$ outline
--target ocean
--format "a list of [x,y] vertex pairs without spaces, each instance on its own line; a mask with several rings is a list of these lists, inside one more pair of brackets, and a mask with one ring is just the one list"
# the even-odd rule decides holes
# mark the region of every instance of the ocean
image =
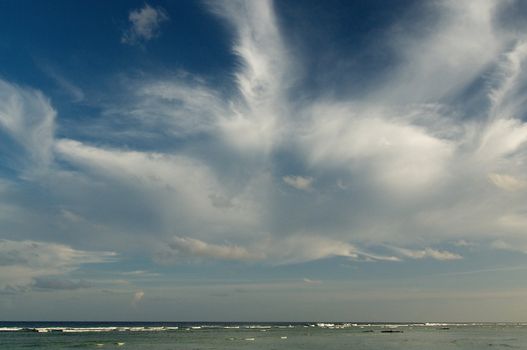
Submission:
[[250,349],[275,350],[283,349],[292,350],[381,350],[418,349],[422,350],[465,349],[527,349],[527,324],[468,323],[464,324],[436,323],[388,324],[323,323],[177,323],[85,322],[0,322],[0,350],[33,349],[141,349],[205,350]]

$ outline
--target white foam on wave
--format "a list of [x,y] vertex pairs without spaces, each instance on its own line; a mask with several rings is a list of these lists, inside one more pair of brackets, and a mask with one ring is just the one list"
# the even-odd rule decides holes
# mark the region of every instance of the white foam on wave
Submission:
[[[229,330],[240,329],[264,331],[274,329],[282,329],[300,327],[315,327],[324,329],[333,330],[355,327],[362,329],[366,328],[387,329],[391,329],[413,327],[453,327],[482,326],[511,325],[507,323],[508,324],[462,323],[434,322],[420,323],[402,323],[398,324],[390,323],[383,324],[351,323],[340,323],[318,322],[319,323],[289,325],[285,324],[235,324],[225,325],[215,324],[205,325],[201,324],[197,325],[189,325],[183,328],[176,326],[128,326],[122,325],[91,327],[69,327],[65,326],[39,327],[30,327],[10,326],[0,327],[0,332],[16,332],[61,333],[59,332],[68,333],[127,332],[161,332],[182,330],[195,331],[210,329],[222,329]],[[517,323],[513,326],[520,327],[526,327],[527,323]]]
[[155,327],[126,327],[110,326],[108,327],[35,327],[31,328],[11,327],[0,327],[0,332],[25,332],[48,333],[52,332],[69,333],[88,333],[111,332],[153,332],[174,331],[180,328],[176,326],[168,327],[161,326]]
[[0,327],[0,332],[13,332],[22,331],[23,329],[24,328],[12,327]]
[[60,329],[62,332],[67,333],[74,333],[95,332],[109,332],[117,330],[117,327],[92,327],[88,328],[64,328]]

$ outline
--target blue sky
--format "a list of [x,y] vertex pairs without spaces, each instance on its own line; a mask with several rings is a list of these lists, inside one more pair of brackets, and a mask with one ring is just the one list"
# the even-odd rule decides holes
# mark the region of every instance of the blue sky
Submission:
[[0,313],[3,320],[256,320],[453,321],[524,321],[527,265],[527,164],[525,4],[512,1],[379,1],[230,1],[3,1],[0,6]]

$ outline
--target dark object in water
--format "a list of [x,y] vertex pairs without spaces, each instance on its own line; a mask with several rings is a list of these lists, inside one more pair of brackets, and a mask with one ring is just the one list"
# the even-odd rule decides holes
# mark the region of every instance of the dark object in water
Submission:
[[440,330],[448,330],[451,328],[447,327],[441,327]]
[[386,330],[381,330],[381,333],[403,333],[403,331],[401,330],[388,329]]

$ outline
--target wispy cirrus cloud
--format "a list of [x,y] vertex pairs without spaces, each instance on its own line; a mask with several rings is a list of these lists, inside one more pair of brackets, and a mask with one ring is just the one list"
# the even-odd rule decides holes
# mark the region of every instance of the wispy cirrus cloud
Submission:
[[54,139],[54,133],[56,113],[49,100],[42,92],[12,84],[0,79],[0,132],[2,136],[0,155],[3,165],[15,171],[24,176],[31,176],[45,169],[51,163],[53,156],[52,150]]
[[[483,242],[498,238],[510,245],[525,227],[521,217],[527,205],[523,198],[511,194],[523,188],[527,134],[527,127],[523,119],[525,46],[520,33],[505,33],[496,17],[502,5],[490,1],[472,2],[444,1],[425,8],[439,19],[432,29],[416,37],[403,30],[386,33],[385,47],[394,51],[395,59],[388,72],[361,94],[328,97],[324,94],[306,101],[290,90],[301,77],[290,40],[279,24],[271,1],[226,1],[209,4],[211,11],[228,24],[234,35],[233,51],[240,61],[233,74],[237,90],[231,94],[190,73],[159,76],[147,75],[125,79],[118,99],[102,107],[104,117],[95,121],[104,135],[121,135],[115,138],[92,135],[82,140],[54,136],[55,112],[44,94],[1,81],[0,96],[5,102],[0,118],[2,130],[17,146],[11,154],[23,155],[55,174],[45,181],[58,202],[64,201],[76,210],[58,209],[60,218],[82,231],[90,229],[92,240],[111,244],[112,249],[136,249],[154,257],[163,248],[170,258],[176,257],[283,264],[295,264],[335,257],[358,260],[389,261],[416,259],[457,260],[464,254],[433,248],[450,241]],[[130,13],[131,28],[123,40],[130,44],[153,39],[167,15],[147,5]],[[364,247],[400,246],[384,257]],[[124,244],[107,232],[117,237],[135,237]],[[284,191],[284,184],[299,190]],[[61,190],[67,183],[72,193]],[[108,122],[119,120],[118,127]]]
[[81,102],[85,100],[85,94],[83,90],[78,86],[68,79],[56,68],[50,65],[45,64],[41,64],[41,69],[48,77],[52,79],[60,90],[65,94],[70,97],[72,102],[77,103]]

